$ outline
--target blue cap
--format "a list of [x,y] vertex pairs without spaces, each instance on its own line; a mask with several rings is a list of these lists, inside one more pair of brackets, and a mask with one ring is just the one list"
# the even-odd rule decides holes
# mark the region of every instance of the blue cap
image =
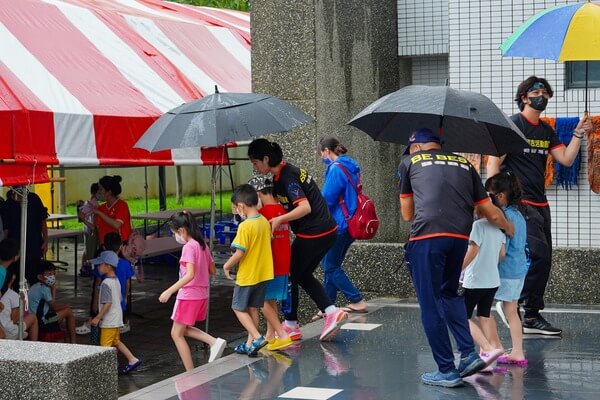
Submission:
[[112,266],[116,268],[118,264],[119,259],[116,253],[112,251],[103,251],[100,255],[100,256],[94,259],[89,260],[89,262],[93,265],[98,265],[104,263]]
[[417,143],[427,143],[432,142],[440,144],[440,145],[444,143],[441,137],[430,129],[426,128],[422,128],[417,130],[412,133],[408,140],[407,147],[404,154],[409,154],[409,150],[411,145]]

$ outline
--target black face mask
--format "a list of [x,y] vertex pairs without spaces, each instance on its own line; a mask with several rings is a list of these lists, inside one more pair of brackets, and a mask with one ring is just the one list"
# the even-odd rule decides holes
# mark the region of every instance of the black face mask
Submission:
[[548,103],[548,99],[545,96],[541,95],[540,96],[532,97],[527,97],[530,101],[530,106],[536,110],[540,111],[544,111]]

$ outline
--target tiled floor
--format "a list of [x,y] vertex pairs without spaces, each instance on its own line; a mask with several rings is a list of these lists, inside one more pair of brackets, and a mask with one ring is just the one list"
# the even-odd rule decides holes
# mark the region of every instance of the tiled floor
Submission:
[[[414,305],[403,303],[386,303],[390,299],[375,303],[370,314],[352,317],[349,325],[333,341],[322,343],[314,336],[304,340],[288,351],[261,354],[258,359],[232,354],[212,364],[199,367],[192,372],[180,375],[128,395],[121,399],[221,399],[273,399],[282,398],[305,399],[534,399],[597,399],[600,393],[600,344],[597,339],[600,332],[600,313],[597,309],[559,310],[547,314],[548,318],[566,330],[562,340],[531,336],[525,339],[525,348],[529,362],[528,368],[515,367],[497,368],[493,374],[478,374],[470,378],[464,387],[453,389],[437,388],[421,384],[419,378],[422,372],[436,369],[420,325],[419,309]],[[306,326],[304,330],[308,337],[319,334],[320,322]],[[501,326],[501,337],[508,346],[508,330]]]

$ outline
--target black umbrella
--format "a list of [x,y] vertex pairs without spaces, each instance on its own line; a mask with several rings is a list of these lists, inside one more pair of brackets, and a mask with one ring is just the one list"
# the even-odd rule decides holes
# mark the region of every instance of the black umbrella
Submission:
[[369,134],[374,140],[406,144],[411,133],[419,128],[429,128],[435,132],[439,130],[444,141],[443,149],[450,151],[496,155],[503,155],[510,152],[520,152],[529,145],[526,139],[516,125],[486,96],[473,92],[458,90],[445,86],[426,86],[415,85],[402,88],[377,100],[354,117],[348,124],[358,128]]
[[234,141],[243,141],[250,140],[257,136],[273,133],[285,132],[299,125],[313,121],[311,117],[300,110],[284,101],[270,95],[255,93],[221,93],[217,92],[202,99],[186,103],[167,112],[155,121],[133,147],[145,149],[151,152],[168,149],[198,147],[215,147]]

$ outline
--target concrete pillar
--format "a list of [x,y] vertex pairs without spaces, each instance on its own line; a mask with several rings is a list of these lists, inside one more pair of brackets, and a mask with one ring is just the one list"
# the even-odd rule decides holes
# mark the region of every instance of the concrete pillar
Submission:
[[349,155],[361,163],[364,191],[376,201],[382,226],[376,240],[384,242],[404,241],[407,236],[407,226],[400,222],[396,173],[402,150],[401,146],[375,142],[367,134],[345,125],[353,116],[373,101],[409,83],[404,81],[409,76],[404,63],[400,63],[397,54],[397,0],[299,0],[292,2],[284,0],[252,0],[251,5],[253,91],[268,93],[289,101],[315,117],[316,123],[297,129],[289,134],[271,137],[282,144],[286,158],[291,162],[308,169],[318,181],[322,182],[323,167],[316,152],[318,137],[334,134],[349,148]]

